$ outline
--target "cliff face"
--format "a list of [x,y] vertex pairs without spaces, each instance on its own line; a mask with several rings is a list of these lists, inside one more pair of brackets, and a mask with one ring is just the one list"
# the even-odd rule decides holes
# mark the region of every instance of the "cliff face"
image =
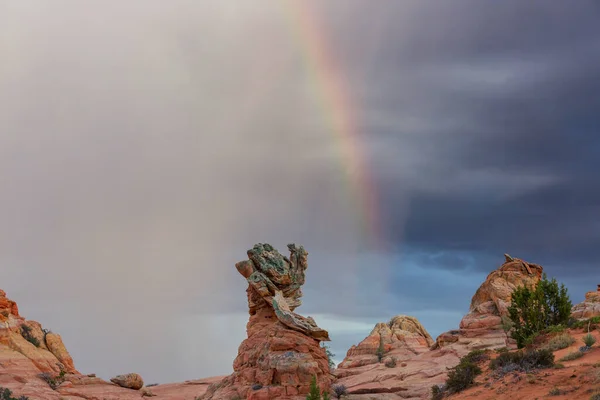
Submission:
[[240,345],[238,355],[233,363],[234,373],[219,383],[210,387],[204,399],[230,399],[238,397],[252,399],[269,399],[300,396],[308,394],[311,378],[315,375],[322,390],[328,390],[332,381],[325,349],[320,346],[320,341],[329,340],[328,332],[320,328],[312,318],[301,316],[293,311],[301,304],[301,287],[304,283],[307,266],[307,253],[302,246],[289,245],[290,257],[284,257],[268,244],[258,244],[248,251],[249,259],[236,264],[237,271],[248,280],[247,296],[250,317],[247,326],[248,338]]

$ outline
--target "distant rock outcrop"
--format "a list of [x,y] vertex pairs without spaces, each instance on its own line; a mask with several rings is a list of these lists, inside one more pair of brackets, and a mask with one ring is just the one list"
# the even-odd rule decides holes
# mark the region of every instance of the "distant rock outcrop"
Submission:
[[441,334],[436,340],[435,347],[443,347],[454,343],[465,346],[469,349],[475,349],[503,347],[512,344],[512,339],[508,339],[502,328],[502,316],[507,316],[512,294],[515,289],[520,286],[535,287],[542,277],[543,267],[505,254],[506,262],[497,269],[491,272],[476,292],[472,299],[469,312],[461,321],[458,329]]
[[597,290],[586,293],[585,298],[583,302],[573,306],[571,316],[576,319],[588,319],[593,317],[600,316],[600,283]]
[[[400,315],[393,318],[387,323],[378,323],[368,336],[359,344],[350,348],[345,359],[340,364],[335,372],[338,382],[346,386],[350,394],[377,394],[381,396],[385,393],[394,394],[402,398],[425,399],[429,397],[431,385],[441,383],[445,379],[447,368],[456,365],[459,359],[455,351],[447,350],[429,351],[434,341],[416,318],[404,315]],[[381,363],[377,354],[381,345],[383,349]]]
[[319,342],[330,340],[327,331],[319,328],[313,319],[296,314],[294,310],[301,304],[301,287],[305,281],[305,271],[307,267],[307,253],[302,246],[288,245],[290,252],[290,258],[284,257],[269,244],[257,244],[248,253],[249,260],[238,262],[236,267],[249,283],[247,293],[250,318],[247,327],[248,338],[240,345],[238,355],[233,364],[234,373],[219,383],[211,386],[203,398],[208,399],[230,399],[238,397],[249,399],[269,399],[291,397],[308,394],[311,378],[316,376],[321,389],[329,389],[331,378],[327,356],[324,348],[320,347]]
[[390,320],[388,323],[378,323],[367,337],[357,345],[351,347],[348,351],[346,357],[338,367],[338,369],[345,369],[359,367],[365,365],[380,363],[377,352],[381,345],[383,348],[383,355],[382,362],[393,362],[392,357],[396,362],[406,360],[411,358],[418,354],[428,351],[434,342],[430,335],[416,318],[410,316],[398,315]]
[[130,389],[137,390],[141,389],[144,385],[143,379],[139,374],[135,373],[131,373],[123,375],[119,375],[111,379],[111,382],[122,387]]

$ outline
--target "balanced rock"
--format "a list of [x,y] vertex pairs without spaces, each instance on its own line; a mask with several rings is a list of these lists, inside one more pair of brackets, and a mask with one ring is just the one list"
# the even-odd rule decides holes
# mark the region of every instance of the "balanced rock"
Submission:
[[535,287],[542,277],[543,270],[542,266],[524,261],[505,254],[505,263],[488,275],[486,279],[478,289],[472,299],[469,311],[462,319],[458,329],[441,334],[436,340],[435,347],[442,347],[459,342],[471,349],[491,348],[504,347],[512,343],[512,339],[508,338],[502,328],[502,317],[508,315],[508,308],[511,302],[511,296],[516,287],[525,286],[531,288]]
[[600,283],[597,290],[586,293],[584,301],[572,307],[572,311],[571,316],[577,319],[588,319],[593,317],[600,316]]
[[[402,315],[398,315],[386,323],[378,323],[367,337],[357,345],[352,346],[348,351],[346,357],[338,367],[340,369],[348,369],[370,364],[375,364],[379,362],[379,358],[377,354],[379,348],[382,347],[384,356],[381,362],[393,362],[392,359],[397,362],[412,358],[417,354],[428,351],[434,342],[429,334],[417,319],[411,316]],[[338,371],[338,376],[344,372]]]
[[308,254],[302,246],[288,245],[290,257],[284,257],[269,244],[257,244],[247,252],[249,259],[236,264],[237,271],[248,280],[247,296],[250,317],[247,327],[247,339],[240,345],[237,356],[233,363],[234,373],[217,384],[210,386],[203,399],[229,399],[237,397],[252,399],[268,399],[298,396],[308,394],[311,379],[315,375],[322,390],[329,389],[331,378],[326,351],[320,345],[320,341],[329,341],[328,332],[320,328],[312,318],[301,316],[293,311],[301,304],[301,287],[304,283]]
[[142,377],[136,373],[127,373],[129,374],[119,375],[111,379],[111,382],[125,388],[136,390],[138,390],[142,388],[144,384]]

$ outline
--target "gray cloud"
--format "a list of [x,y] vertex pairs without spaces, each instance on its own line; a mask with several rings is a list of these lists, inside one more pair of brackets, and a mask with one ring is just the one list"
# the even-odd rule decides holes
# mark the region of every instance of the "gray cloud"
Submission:
[[323,316],[324,327],[354,326],[349,334],[340,333],[333,346],[338,355],[366,335],[352,321],[367,325],[403,312],[417,316],[434,335],[455,326],[485,274],[500,264],[504,251],[545,265],[549,273],[565,280],[577,300],[586,291],[597,258],[600,190],[598,185],[600,84],[600,36],[597,1],[581,1],[576,4],[533,2],[333,1],[325,3],[308,2],[319,27],[319,40],[327,40],[354,103],[361,139],[379,195],[384,234],[392,250],[377,253],[364,245],[359,212],[347,187],[345,168],[302,52],[289,21],[290,10],[275,1],[249,4],[202,1],[85,4],[67,0],[52,2],[0,3],[0,187],[0,263],[3,269],[3,288],[20,304],[23,314],[61,332],[80,369],[107,377],[128,370],[139,371],[149,381],[179,380],[228,372],[245,330],[245,284],[232,267],[252,244],[266,240],[282,250],[292,240],[307,246],[310,255],[303,313]]

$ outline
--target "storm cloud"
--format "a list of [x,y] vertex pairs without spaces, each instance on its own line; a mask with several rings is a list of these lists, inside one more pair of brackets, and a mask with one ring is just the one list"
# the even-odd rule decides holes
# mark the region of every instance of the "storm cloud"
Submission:
[[548,273],[566,282],[575,302],[600,279],[596,263],[600,246],[600,26],[600,7],[595,0],[568,3],[537,1],[301,1],[339,67],[337,72],[354,105],[369,176],[376,189],[386,251],[368,247],[346,182],[347,172],[306,63],[306,56],[289,26],[290,2],[157,1],[105,2],[93,5],[67,0],[18,2],[0,1],[0,262],[3,289],[19,304],[23,314],[61,333],[80,370],[107,377],[122,372],[139,371],[147,381],[165,382],[228,373],[246,325],[245,283],[233,266],[255,242],[270,242],[282,251],[288,242],[302,243],[309,251],[309,268],[301,313],[309,314],[332,333],[334,351],[341,360],[346,349],[366,336],[373,324],[397,314],[416,315],[433,336],[458,325],[474,291],[489,272],[501,264],[504,252],[543,265]]

